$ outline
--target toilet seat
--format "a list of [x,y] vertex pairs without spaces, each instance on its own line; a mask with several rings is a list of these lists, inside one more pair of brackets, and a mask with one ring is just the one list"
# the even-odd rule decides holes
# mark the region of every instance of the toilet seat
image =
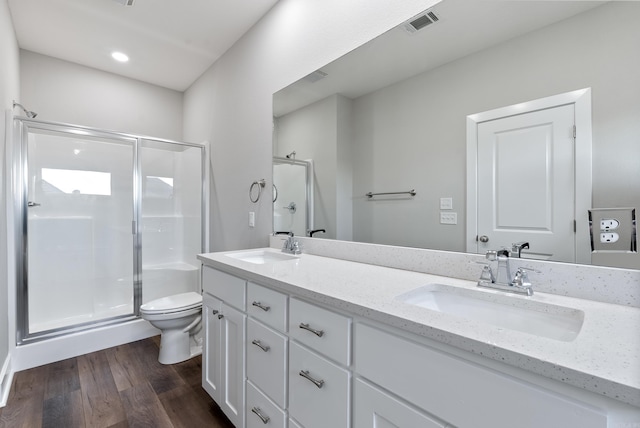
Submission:
[[202,305],[202,297],[200,294],[193,292],[188,292],[160,298],[146,303],[140,306],[140,313],[150,315],[171,314],[199,309]]

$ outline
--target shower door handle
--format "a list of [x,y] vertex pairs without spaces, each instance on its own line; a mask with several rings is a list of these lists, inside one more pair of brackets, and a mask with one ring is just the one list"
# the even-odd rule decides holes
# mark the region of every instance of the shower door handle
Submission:
[[30,207],[37,207],[42,205],[39,203],[34,202],[30,201],[28,201],[27,206]]

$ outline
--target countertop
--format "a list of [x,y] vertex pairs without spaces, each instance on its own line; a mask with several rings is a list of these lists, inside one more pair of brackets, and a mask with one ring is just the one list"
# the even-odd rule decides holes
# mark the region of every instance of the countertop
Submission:
[[[633,405],[640,407],[640,308],[626,306],[537,292],[531,297],[510,294],[499,291],[479,289],[473,281],[464,280],[307,254],[303,254],[295,259],[263,264],[255,264],[227,256],[241,251],[202,254],[197,257],[206,265],[338,309],[342,310],[479,355]],[[572,341],[555,340],[469,320],[402,302],[395,297],[431,283],[442,284],[536,302],[541,302],[584,311],[584,321],[578,336]],[[276,252],[280,250],[265,248],[259,250]]]

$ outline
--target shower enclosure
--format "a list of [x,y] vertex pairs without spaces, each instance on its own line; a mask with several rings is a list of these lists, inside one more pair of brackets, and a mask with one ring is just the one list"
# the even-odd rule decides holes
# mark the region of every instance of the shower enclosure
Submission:
[[167,295],[189,291],[199,291],[199,264],[196,255],[207,250],[205,223],[206,146],[176,142],[16,117],[14,121],[16,182],[14,199],[16,218],[19,224],[17,267],[18,276],[17,305],[17,344],[23,344],[69,333],[122,322],[138,318],[140,304]]

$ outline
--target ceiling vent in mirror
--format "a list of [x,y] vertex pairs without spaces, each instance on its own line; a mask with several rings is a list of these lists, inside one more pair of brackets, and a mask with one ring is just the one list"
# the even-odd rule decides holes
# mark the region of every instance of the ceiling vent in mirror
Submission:
[[441,19],[432,11],[428,11],[418,16],[413,18],[404,25],[405,30],[410,33],[414,33],[426,27],[439,21]]
[[317,70],[304,77],[303,80],[308,82],[310,83],[314,83],[326,77],[328,74],[320,70]]

